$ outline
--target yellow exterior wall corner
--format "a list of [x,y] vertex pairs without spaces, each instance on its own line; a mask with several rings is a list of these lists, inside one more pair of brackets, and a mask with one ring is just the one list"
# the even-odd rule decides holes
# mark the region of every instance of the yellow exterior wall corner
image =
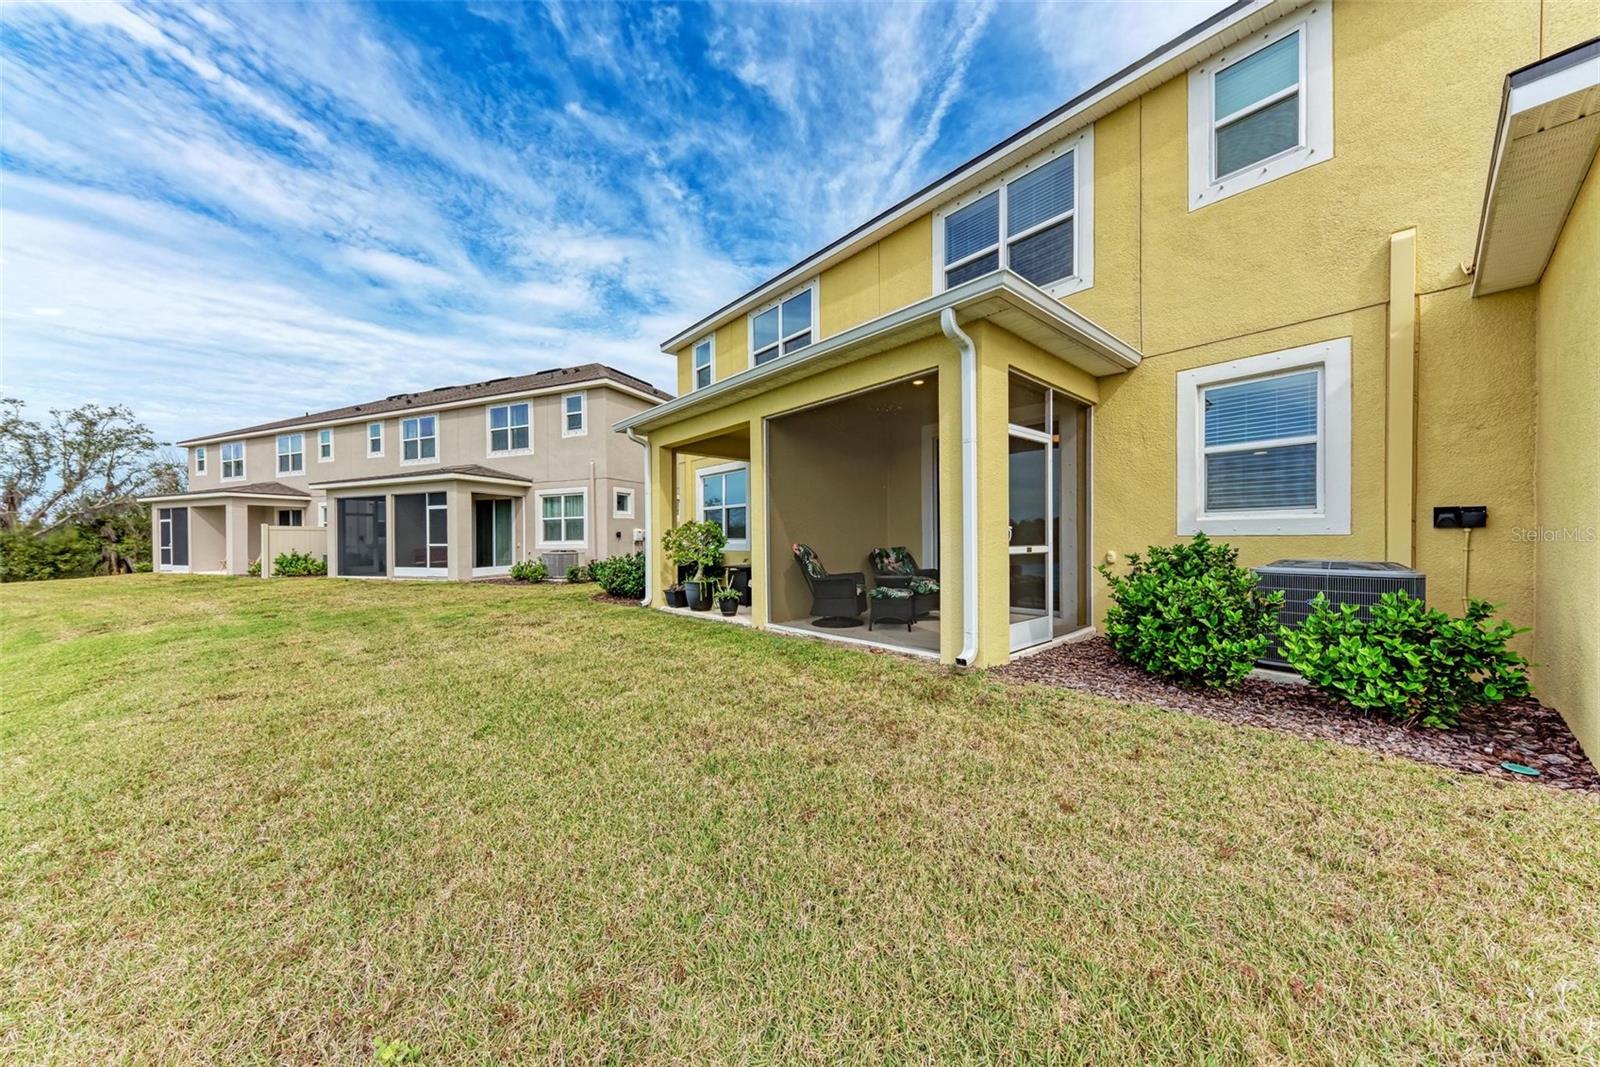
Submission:
[[1415,452],[1416,254],[1416,230],[1409,229],[1393,234],[1390,240],[1390,270],[1387,372],[1386,515],[1386,560],[1412,565],[1414,533]]

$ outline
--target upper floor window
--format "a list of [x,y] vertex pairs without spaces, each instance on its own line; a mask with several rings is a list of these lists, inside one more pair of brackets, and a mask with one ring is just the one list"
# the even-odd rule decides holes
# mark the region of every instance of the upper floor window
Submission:
[[318,430],[318,462],[327,462],[333,460],[334,456],[333,430],[329,427]]
[[1179,533],[1242,534],[1348,534],[1350,522],[1350,342],[1346,338],[1179,373]]
[[488,409],[489,454],[525,452],[531,449],[530,424],[530,405],[526,402],[494,406]]
[[243,442],[227,442],[220,446],[221,466],[221,478],[227,480],[241,479],[245,477],[245,447]]
[[367,453],[369,457],[381,457],[384,453],[384,424],[380,422],[372,422],[367,425]]
[[1331,21],[1328,3],[1321,3],[1299,19],[1272,26],[1189,72],[1190,210],[1195,209],[1332,157]]
[[563,436],[567,437],[586,434],[586,393],[565,394],[563,398]]
[[800,289],[785,296],[750,316],[750,349],[753,367],[809,346],[814,340],[814,308],[816,293],[816,284],[814,280]]
[[279,474],[298,474],[304,472],[304,434],[297,433],[277,436],[277,470]]
[[1092,128],[1082,131],[941,209],[935,216],[936,288],[943,290],[1005,268],[1060,297],[1092,283]]
[[692,350],[692,389],[701,389],[713,383],[714,343],[714,334],[696,343]]
[[207,451],[205,446],[196,446],[193,453],[194,457],[194,470],[197,475],[204,475],[207,471]]
[[424,415],[402,420],[402,462],[423,462],[437,459],[437,417],[433,415]]

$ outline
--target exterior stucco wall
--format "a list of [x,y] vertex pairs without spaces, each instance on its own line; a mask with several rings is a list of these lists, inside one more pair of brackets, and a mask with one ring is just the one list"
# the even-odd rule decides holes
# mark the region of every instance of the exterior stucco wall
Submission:
[[190,569],[192,573],[227,573],[226,512],[222,506],[200,506],[189,508],[189,547]]
[[1600,632],[1595,609],[1600,603],[1600,297],[1600,169],[1592,166],[1537,292],[1537,402],[1535,564],[1537,579],[1537,611],[1534,621],[1535,678],[1541,700],[1559,709],[1592,759],[1600,759]]

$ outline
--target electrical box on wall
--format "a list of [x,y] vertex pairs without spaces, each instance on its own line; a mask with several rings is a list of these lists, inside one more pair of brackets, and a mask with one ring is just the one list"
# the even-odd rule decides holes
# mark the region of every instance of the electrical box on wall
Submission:
[[1487,523],[1487,505],[1450,505],[1448,506],[1435,506],[1433,510],[1433,527],[1443,529],[1467,529],[1484,527]]

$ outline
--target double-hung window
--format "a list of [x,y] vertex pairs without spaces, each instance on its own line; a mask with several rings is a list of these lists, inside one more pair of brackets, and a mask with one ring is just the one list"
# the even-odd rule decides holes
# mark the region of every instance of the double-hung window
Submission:
[[277,509],[277,526],[296,527],[303,526],[304,516],[303,509]]
[[194,468],[196,475],[204,475],[207,470],[207,452],[205,446],[196,446],[194,450]]
[[226,480],[239,480],[245,478],[245,447],[243,442],[236,441],[222,444],[220,448],[221,462],[221,479]]
[[540,544],[544,547],[582,548],[586,546],[586,490],[573,489],[538,493],[540,520]]
[[714,522],[721,526],[727,538],[727,548],[735,550],[748,550],[750,546],[748,524],[749,484],[749,470],[747,465],[741,463],[709,468],[699,473],[699,496],[697,510],[700,520]]
[[1276,24],[1190,71],[1189,78],[1190,210],[1200,207],[1332,157],[1331,21],[1328,2],[1315,5],[1304,17]]
[[334,450],[333,431],[330,427],[318,430],[317,440],[318,444],[318,462],[331,462],[334,458]]
[[692,351],[692,389],[704,388],[712,384],[714,372],[714,334],[694,344]]
[[937,213],[935,224],[936,288],[947,289],[1005,268],[1059,297],[1092,284],[1092,126],[1016,167],[996,181],[969,192]]
[[1350,346],[1347,338],[1179,373],[1179,532],[1240,534],[1349,533],[1350,516]]
[[384,453],[384,424],[380,421],[367,424],[367,453],[369,457],[381,457]]
[[531,449],[530,424],[530,405],[526,401],[512,404],[492,406],[488,410],[489,454],[494,455],[526,452]]
[[402,420],[402,462],[427,462],[437,459],[437,417],[433,415],[423,415]]
[[304,437],[302,433],[278,435],[276,444],[277,456],[277,470],[279,474],[299,474],[304,472]]
[[814,328],[816,289],[814,280],[750,316],[750,350],[752,354],[752,366],[757,366],[809,346],[815,338]]
[[563,430],[561,434],[565,437],[578,436],[586,434],[586,393],[567,393],[563,398]]

